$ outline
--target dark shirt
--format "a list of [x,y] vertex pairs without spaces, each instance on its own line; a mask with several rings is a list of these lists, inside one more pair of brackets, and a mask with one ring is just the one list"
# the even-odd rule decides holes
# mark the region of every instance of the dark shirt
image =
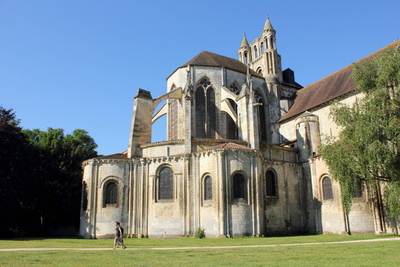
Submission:
[[120,226],[118,226],[115,228],[116,232],[115,236],[118,237],[120,237]]

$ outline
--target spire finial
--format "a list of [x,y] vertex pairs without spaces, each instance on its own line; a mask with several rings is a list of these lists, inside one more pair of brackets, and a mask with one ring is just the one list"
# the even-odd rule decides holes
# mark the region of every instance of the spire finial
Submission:
[[243,39],[242,37],[241,47],[249,47],[249,45],[247,40],[246,35],[247,34],[243,33]]
[[266,17],[265,27],[264,25],[264,30],[274,30],[270,21],[269,16],[268,14]]

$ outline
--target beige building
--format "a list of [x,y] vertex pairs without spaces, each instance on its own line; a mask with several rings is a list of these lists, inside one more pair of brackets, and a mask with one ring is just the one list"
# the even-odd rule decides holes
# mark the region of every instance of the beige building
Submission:
[[[167,78],[167,93],[154,99],[149,91],[139,89],[135,97],[128,150],[123,153],[100,157],[83,162],[84,169],[80,235],[87,238],[100,238],[114,235],[113,221],[121,221],[128,236],[163,237],[191,236],[201,227],[207,237],[294,235],[299,234],[328,233],[368,233],[395,232],[398,226],[385,213],[382,207],[376,204],[379,200],[369,198],[361,187],[357,195],[349,217],[345,218],[340,200],[340,188],[329,176],[329,170],[317,151],[323,135],[337,135],[339,130],[329,118],[330,104],[334,98],[351,104],[357,96],[352,91],[355,86],[350,77],[352,66],[347,67],[303,89],[295,80],[293,70],[287,69],[282,71],[280,56],[277,51],[275,31],[268,18],[260,36],[249,45],[245,35],[238,50],[238,60],[203,51],[185,64],[179,67]],[[166,141],[151,143],[152,124],[163,115],[167,118]]]

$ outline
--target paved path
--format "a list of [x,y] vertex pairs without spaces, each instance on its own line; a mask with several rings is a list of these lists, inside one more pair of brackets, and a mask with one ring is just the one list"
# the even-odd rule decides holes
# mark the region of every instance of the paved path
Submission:
[[[266,247],[289,246],[314,245],[334,244],[343,243],[350,243],[369,242],[392,241],[400,241],[400,238],[384,238],[380,239],[357,240],[349,241],[342,241],[326,242],[304,243],[282,244],[258,245],[251,245],[229,246],[219,246],[197,247],[177,247],[155,248],[128,248],[125,250],[178,250],[201,249],[217,249],[215,248],[222,249],[243,248]],[[97,251],[98,250],[112,250],[112,248],[15,248],[13,249],[0,249],[0,252],[15,251],[45,251],[68,250],[74,250],[89,251],[93,250]]]

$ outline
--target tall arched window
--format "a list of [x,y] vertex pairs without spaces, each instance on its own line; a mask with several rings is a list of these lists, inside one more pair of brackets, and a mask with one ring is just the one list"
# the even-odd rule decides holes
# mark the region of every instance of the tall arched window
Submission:
[[158,182],[158,199],[161,200],[172,200],[173,198],[173,172],[171,168],[167,167],[162,167],[159,173]]
[[114,181],[109,181],[105,186],[105,187],[104,206],[111,205],[117,205],[118,203],[118,186],[116,182]]
[[209,138],[215,138],[216,128],[216,115],[215,96],[215,92],[213,88],[210,86],[207,90],[207,95],[206,93],[207,100],[206,104],[207,108],[207,115],[206,113],[207,119],[207,124],[206,131],[207,129],[206,137]]
[[323,197],[324,200],[328,200],[333,199],[333,193],[331,179],[328,177],[324,177],[322,181]]
[[86,211],[87,210],[88,202],[87,184],[85,181],[84,181],[82,184],[82,211]]
[[204,138],[205,136],[205,124],[206,120],[205,103],[204,89],[202,87],[198,87],[195,94],[196,100],[196,105],[195,103],[196,109],[196,137],[199,138]]
[[215,92],[211,85],[211,83],[207,77],[205,77],[199,82],[196,88],[195,96],[196,118],[196,138],[215,138],[216,132],[216,119],[217,115],[216,112],[217,110],[216,105]]
[[257,46],[254,46],[254,54],[255,58],[258,58],[258,53]]
[[264,54],[265,50],[264,47],[264,43],[261,43],[261,54]]
[[269,169],[266,173],[266,195],[272,197],[276,197],[277,195],[277,184],[276,177],[274,172],[270,170]]
[[260,105],[256,106],[258,107],[258,121],[259,135],[260,141],[267,141],[266,121],[265,110],[264,102],[262,97],[260,93],[257,91],[256,90],[255,97],[255,101]]
[[235,199],[244,198],[242,199],[246,198],[246,181],[245,177],[241,174],[238,173],[233,176],[232,184],[233,192],[233,198]]
[[211,200],[212,198],[212,178],[210,176],[206,176],[204,180],[204,200]]

